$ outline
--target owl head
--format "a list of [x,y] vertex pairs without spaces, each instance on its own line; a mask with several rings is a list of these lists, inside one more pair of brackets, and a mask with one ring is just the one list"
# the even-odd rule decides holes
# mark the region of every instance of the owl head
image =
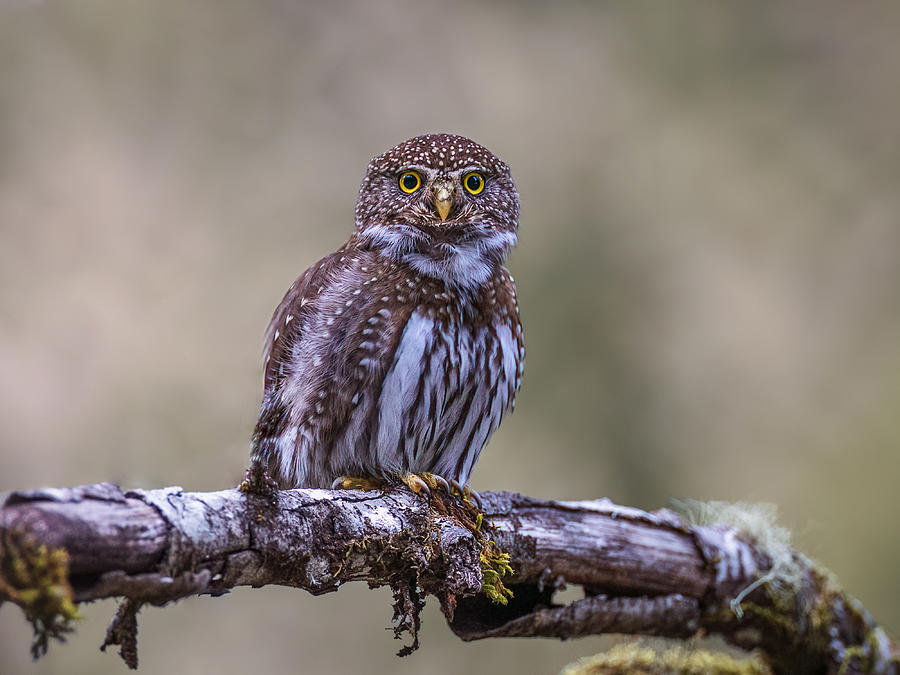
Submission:
[[360,243],[388,257],[408,264],[421,273],[460,287],[472,287],[483,283],[503,261],[517,239],[519,199],[508,165],[482,146],[462,136],[446,134],[430,134],[409,139],[370,161],[360,188],[355,213],[355,223]]

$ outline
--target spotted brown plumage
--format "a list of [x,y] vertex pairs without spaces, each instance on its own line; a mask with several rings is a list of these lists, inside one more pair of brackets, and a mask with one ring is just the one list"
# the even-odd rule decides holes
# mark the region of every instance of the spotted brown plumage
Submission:
[[466,484],[482,449],[514,403],[522,373],[524,346],[513,278],[502,264],[517,238],[518,196],[507,165],[481,146],[461,136],[438,134],[414,138],[373,159],[361,184],[355,214],[355,230],[342,248],[313,265],[293,284],[273,315],[266,337],[264,397],[253,440],[254,454],[282,487],[329,487],[338,476],[391,478],[408,473],[430,472]]

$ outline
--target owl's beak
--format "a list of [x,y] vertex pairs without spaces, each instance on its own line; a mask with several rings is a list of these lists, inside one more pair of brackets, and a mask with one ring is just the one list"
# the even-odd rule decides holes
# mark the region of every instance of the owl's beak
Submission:
[[432,187],[434,205],[442,221],[446,221],[451,209],[453,198],[453,185],[449,182],[435,182]]

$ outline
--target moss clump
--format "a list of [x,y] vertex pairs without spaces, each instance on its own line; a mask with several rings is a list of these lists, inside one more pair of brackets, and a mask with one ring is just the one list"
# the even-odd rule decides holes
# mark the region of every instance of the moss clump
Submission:
[[503,584],[503,576],[513,576],[514,572],[510,564],[510,555],[499,548],[493,539],[487,538],[482,541],[482,549],[480,553],[481,568],[484,580],[482,590],[493,603],[507,605],[509,598],[513,597],[513,592]]
[[482,591],[486,597],[496,604],[506,605],[514,593],[505,585],[503,579],[514,575],[509,554],[501,550],[493,537],[496,529],[480,508],[480,500],[466,486],[461,493],[445,496],[439,491],[433,492],[430,502],[432,509],[439,513],[449,516],[473,535],[480,548],[479,558],[483,579]]
[[31,650],[33,658],[37,658],[47,652],[49,638],[64,640],[64,635],[72,631],[71,622],[80,618],[68,578],[69,557],[67,551],[61,548],[56,549],[37,544],[23,533],[7,531],[3,536],[0,548],[0,603],[7,600],[20,606],[34,629],[34,639]]
[[504,577],[514,577],[514,571],[511,565],[509,553],[502,551],[492,536],[496,530],[490,521],[486,521],[484,513],[469,499],[463,495],[463,500],[459,503],[462,507],[461,512],[456,514],[458,521],[474,535],[480,547],[480,565],[483,577],[482,591],[486,597],[496,604],[506,605],[509,599],[513,597],[513,592],[503,582]]
[[559,675],[601,675],[626,673],[640,675],[644,674],[649,675],[768,675],[772,672],[759,661],[751,659],[737,659],[724,653],[701,650],[689,650],[679,647],[675,647],[659,650],[636,643],[630,643],[616,646],[604,653],[582,659],[564,668]]

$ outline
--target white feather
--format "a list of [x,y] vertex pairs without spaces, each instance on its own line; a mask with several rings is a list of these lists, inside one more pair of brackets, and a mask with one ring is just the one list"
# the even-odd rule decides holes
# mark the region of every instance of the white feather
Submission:
[[430,351],[434,333],[434,321],[415,312],[410,318],[404,330],[391,367],[385,377],[378,405],[378,433],[376,441],[376,453],[388,467],[400,464],[397,453],[403,428],[402,423],[412,409],[417,385],[423,364],[426,352]]
[[[385,469],[403,467],[412,472],[429,471],[467,482],[478,456],[510,406],[517,370],[518,343],[508,325],[495,325],[493,333],[486,327],[471,329],[453,323],[449,327],[453,333],[441,341],[436,338],[434,320],[415,312],[406,325],[391,367],[386,375],[378,403],[378,433],[370,452],[376,463]],[[423,380],[422,405],[415,405],[420,376],[427,365],[430,375]],[[455,375],[446,382],[440,374],[448,366]],[[428,408],[432,400],[436,403],[435,409]],[[405,452],[401,457],[400,448],[405,446]],[[497,394],[489,401],[493,389]],[[498,351],[500,368],[496,367]],[[342,443],[350,443],[347,435]],[[448,437],[455,425],[456,430]]]
[[407,263],[421,274],[442,280],[457,287],[473,288],[482,284],[489,278],[497,261],[505,258],[506,252],[515,245],[517,238],[515,232],[491,229],[478,229],[478,223],[471,224],[477,234],[462,242],[448,244],[437,255],[422,251],[430,244],[428,236],[416,228],[400,223],[368,225],[359,235],[388,258]]

